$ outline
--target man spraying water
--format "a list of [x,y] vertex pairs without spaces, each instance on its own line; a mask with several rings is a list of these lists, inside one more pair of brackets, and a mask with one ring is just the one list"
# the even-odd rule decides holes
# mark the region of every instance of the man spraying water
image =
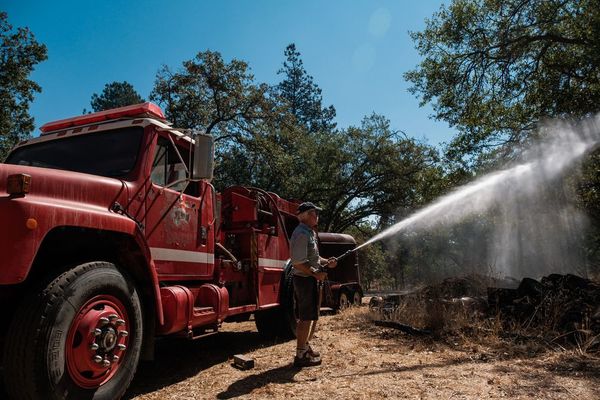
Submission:
[[314,230],[318,224],[318,213],[321,209],[310,202],[304,202],[298,207],[297,216],[300,222],[292,234],[290,242],[290,248],[291,262],[293,266],[293,282],[298,318],[296,334],[297,338],[297,349],[294,361],[294,366],[299,367],[315,366],[321,364],[320,354],[311,347],[309,342],[315,330],[319,315],[321,286],[317,283],[326,279],[326,273],[321,270],[321,266],[325,264],[330,268],[335,268],[337,264],[336,258],[325,259],[319,256],[316,235]]

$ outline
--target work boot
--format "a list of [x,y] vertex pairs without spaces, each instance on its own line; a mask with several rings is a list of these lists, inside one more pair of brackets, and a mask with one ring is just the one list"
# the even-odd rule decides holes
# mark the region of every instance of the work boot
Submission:
[[321,359],[317,357],[312,357],[308,350],[301,356],[295,356],[294,361],[294,367],[301,367],[299,368],[305,367],[316,366],[321,364]]
[[307,351],[312,357],[316,358],[320,358],[320,353],[312,348],[309,343]]

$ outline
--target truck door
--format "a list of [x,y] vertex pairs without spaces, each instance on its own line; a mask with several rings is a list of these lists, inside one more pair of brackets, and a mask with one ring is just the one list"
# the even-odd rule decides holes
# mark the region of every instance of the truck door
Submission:
[[160,280],[212,279],[214,264],[214,241],[208,231],[213,217],[212,208],[212,186],[204,182],[186,182],[186,168],[190,162],[189,143],[176,144],[161,133],[157,138],[146,199],[146,235]]

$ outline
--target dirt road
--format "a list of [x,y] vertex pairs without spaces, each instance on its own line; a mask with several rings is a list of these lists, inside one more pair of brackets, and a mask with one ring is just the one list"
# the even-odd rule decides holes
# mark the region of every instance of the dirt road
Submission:
[[[439,339],[413,337],[392,329],[376,327],[368,322],[368,309],[362,308],[322,318],[316,343],[323,356],[323,365],[300,370],[291,366],[295,345],[293,341],[281,343],[266,341],[260,338],[252,321],[224,325],[222,333],[193,342],[168,340],[158,344],[155,362],[142,364],[125,398],[138,400],[163,399],[256,399],[273,398],[338,399],[342,398],[363,399],[477,399],[500,398],[523,399],[600,399],[600,359],[572,351],[555,351],[543,346],[477,342],[463,337],[446,337]],[[255,369],[243,371],[232,368],[229,358],[239,352],[255,358]]]

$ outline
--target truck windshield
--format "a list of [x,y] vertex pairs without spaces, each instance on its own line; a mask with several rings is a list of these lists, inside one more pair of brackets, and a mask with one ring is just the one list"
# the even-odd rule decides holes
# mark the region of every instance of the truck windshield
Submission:
[[125,128],[99,132],[36,143],[15,149],[8,157],[4,163],[73,171],[102,176],[123,178],[134,168],[139,150],[143,131],[142,126]]

